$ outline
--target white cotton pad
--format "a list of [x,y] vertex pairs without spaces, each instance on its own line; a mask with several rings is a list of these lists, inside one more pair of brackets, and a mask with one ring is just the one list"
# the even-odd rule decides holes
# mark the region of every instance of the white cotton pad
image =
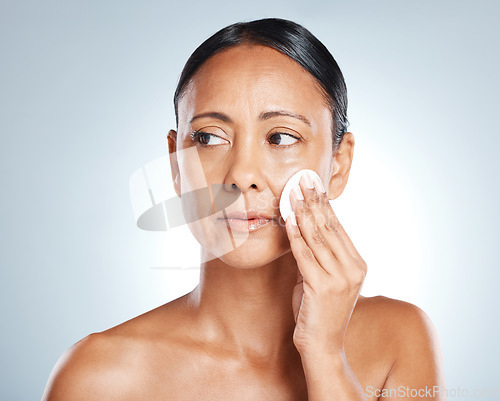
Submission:
[[287,218],[292,212],[292,207],[290,201],[290,194],[292,190],[295,186],[299,184],[300,179],[305,173],[310,172],[312,177],[315,176],[321,181],[320,177],[315,171],[308,169],[304,169],[295,173],[287,182],[282,192],[279,205],[280,211],[282,217],[285,222]]

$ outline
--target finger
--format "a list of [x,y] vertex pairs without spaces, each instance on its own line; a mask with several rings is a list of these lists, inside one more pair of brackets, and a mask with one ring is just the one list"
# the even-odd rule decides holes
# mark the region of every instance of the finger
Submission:
[[287,219],[285,224],[287,233],[289,239],[292,252],[297,262],[297,266],[304,281],[310,284],[314,288],[315,284],[320,283],[326,276],[327,272],[321,268],[312,251],[303,238],[300,229],[298,228],[295,215],[292,213]]
[[320,204],[325,207],[319,208],[322,213],[324,224],[320,224],[322,231],[333,232],[340,236],[349,252],[355,257],[362,258],[355,247],[349,236],[340,222],[333,209],[324,190],[324,187],[317,177],[313,177],[313,183],[316,191],[320,198]]
[[[346,276],[351,278],[355,281],[363,280],[367,272],[367,265],[366,263],[357,250],[338,219],[325,194],[327,204],[324,210],[325,210],[327,215],[325,224],[321,226],[320,230],[328,240],[336,237],[344,246],[346,253],[341,260],[345,262],[340,264],[343,266]],[[324,232],[334,233],[334,235],[329,235]]]
[[[304,223],[301,222],[299,216],[299,227],[311,248],[316,252],[316,248],[307,240],[311,237],[307,233],[313,233],[312,236],[313,241],[322,236],[325,242],[324,247],[329,248],[330,252],[334,254],[335,263],[331,264],[322,264],[329,270],[331,274],[339,277],[342,275],[355,281],[366,274],[366,264],[357,251],[344,230],[339,229],[340,224],[329,202],[325,192],[318,190],[319,185],[313,185],[312,180],[299,181],[299,186],[304,197],[303,205],[305,205],[306,211]],[[352,249],[344,239],[347,238],[352,246]],[[297,201],[297,205],[301,206],[301,201]],[[304,228],[309,225],[309,228]]]
[[296,215],[299,229],[304,240],[307,245],[313,252],[316,259],[321,267],[330,274],[334,275],[338,275],[340,272],[337,260],[332,250],[327,241],[318,228],[316,224],[315,217],[312,209],[303,195],[298,185],[292,190],[291,197],[291,202],[294,214]]
[[314,188],[312,180],[305,180],[301,179],[299,183],[299,187],[304,197],[303,206],[299,200],[297,206],[302,208],[301,213],[297,212],[297,218],[299,222],[299,227],[302,228],[304,221],[304,226],[308,231],[303,234],[307,241],[310,237],[313,241],[319,234],[323,237],[329,249],[337,260],[346,260],[351,256],[344,241],[329,219],[328,209],[332,209],[328,201],[326,194],[318,191]]
[[326,209],[327,215],[326,219],[327,223],[322,227],[322,231],[323,230],[336,233],[343,241],[347,249],[353,257],[361,259],[361,256],[356,248],[353,243],[351,239],[340,222],[336,214],[328,201],[328,205]]

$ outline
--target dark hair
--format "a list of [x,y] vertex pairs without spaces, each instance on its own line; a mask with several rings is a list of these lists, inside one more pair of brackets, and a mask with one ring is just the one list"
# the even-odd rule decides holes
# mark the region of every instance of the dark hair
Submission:
[[326,99],[332,110],[334,128],[332,146],[335,151],[338,147],[349,124],[347,117],[347,88],[341,70],[332,55],[327,49],[312,33],[302,26],[292,21],[275,18],[268,18],[232,24],[220,30],[202,43],[192,54],[187,61],[181,74],[174,96],[174,101],[176,124],[178,124],[178,103],[186,86],[200,66],[211,57],[221,51],[242,44],[254,44],[266,46],[274,49],[294,60],[316,79]]

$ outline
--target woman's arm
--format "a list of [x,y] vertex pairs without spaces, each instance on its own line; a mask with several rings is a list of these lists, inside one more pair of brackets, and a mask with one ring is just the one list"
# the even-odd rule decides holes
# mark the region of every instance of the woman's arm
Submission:
[[[296,323],[294,342],[301,356],[308,389],[309,401],[343,400],[356,401],[374,397],[368,390],[363,388],[348,363],[344,348],[344,338],[366,274],[367,266],[338,220],[329,203],[322,184],[315,181],[300,180],[300,191],[292,191],[291,200],[295,215],[287,219],[287,233],[298,268],[296,285],[293,296],[293,306]],[[385,388],[394,388],[402,385],[409,386],[442,385],[442,375],[439,368],[438,347],[428,318],[419,309],[408,303],[401,303],[414,307],[410,312],[395,315],[394,335],[399,337],[394,343],[398,348],[393,367],[387,379]],[[374,389],[378,394],[382,395],[382,389]]]
[[316,354],[301,355],[307,385],[308,397],[308,401],[323,401],[332,400],[341,401],[348,400],[350,401],[367,400],[362,387],[347,361],[344,353],[337,354],[333,354],[326,352],[319,352]]
[[344,400],[366,400],[362,387],[349,365],[345,356],[344,341],[346,331],[366,274],[367,267],[337,219],[329,202],[322,184],[314,177],[303,176],[297,187],[292,191],[291,200],[294,213],[287,219],[286,225],[292,251],[298,265],[297,280],[293,295],[293,307],[296,324],[293,341],[301,356],[308,389],[308,401]]
[[440,347],[436,332],[428,316],[419,308],[409,303],[401,301],[386,299],[380,307],[380,319],[384,321],[391,326],[391,343],[395,346],[394,361],[383,386],[379,388],[371,386],[362,388],[344,355],[331,355],[327,351],[303,355],[302,360],[308,388],[309,400],[364,400],[368,398],[389,401],[432,399],[442,401],[446,400],[444,374],[442,370],[442,359]]

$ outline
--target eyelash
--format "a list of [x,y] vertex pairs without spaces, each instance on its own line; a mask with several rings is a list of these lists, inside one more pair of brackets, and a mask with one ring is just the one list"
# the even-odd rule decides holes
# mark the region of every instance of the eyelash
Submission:
[[275,145],[277,147],[283,148],[287,148],[295,145],[302,140],[301,139],[300,137],[288,133],[282,132],[276,131],[278,132],[274,132],[269,136],[271,137],[277,134],[282,135],[284,135],[292,138],[296,140],[297,140],[297,142],[289,145],[280,145],[272,144]]
[[[201,131],[193,131],[190,135],[191,138],[193,142],[197,142],[200,146],[208,148],[217,146],[219,145],[208,145],[202,144],[199,140],[201,136],[206,135],[212,136],[220,138],[219,136],[207,132]],[[277,134],[281,135],[285,135],[291,137],[295,139],[299,142],[301,141],[301,138],[287,133],[281,132],[274,132],[269,136],[271,137]],[[272,144],[278,147],[283,147],[287,148],[295,145],[296,143],[288,145],[280,145]]]
[[217,136],[217,135],[212,134],[202,131],[193,131],[190,135],[191,138],[193,142],[196,142],[201,145],[199,146],[206,147],[212,147],[215,145],[205,145],[201,143],[200,142],[199,140],[202,135]]

